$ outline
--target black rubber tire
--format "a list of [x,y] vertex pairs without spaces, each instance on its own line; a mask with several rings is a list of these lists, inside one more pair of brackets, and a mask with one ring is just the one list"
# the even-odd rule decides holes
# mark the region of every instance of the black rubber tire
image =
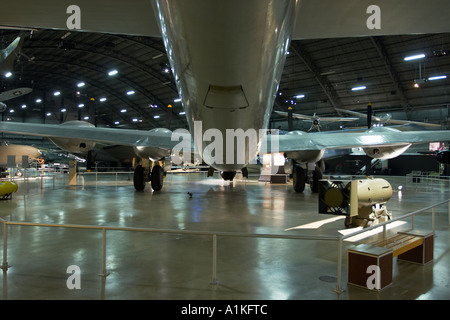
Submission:
[[220,173],[222,178],[226,181],[229,180],[229,181],[233,181],[233,179],[234,179],[236,175],[236,171],[221,171]]
[[141,164],[135,167],[133,181],[134,182],[134,186],[137,191],[141,191],[145,189],[146,181],[145,183],[144,173],[144,169]]
[[164,175],[163,168],[159,165],[157,165],[153,167],[151,175],[151,185],[153,190],[155,191],[159,191],[161,190],[163,186]]
[[293,178],[293,187],[296,193],[301,193],[304,191],[305,187],[306,180],[305,171],[302,167],[298,166],[296,166],[294,167]]
[[315,169],[312,174],[312,180],[310,183],[310,187],[312,192],[314,193],[318,193],[319,191],[319,179],[320,181],[323,177],[323,175],[321,169],[317,166],[316,165]]

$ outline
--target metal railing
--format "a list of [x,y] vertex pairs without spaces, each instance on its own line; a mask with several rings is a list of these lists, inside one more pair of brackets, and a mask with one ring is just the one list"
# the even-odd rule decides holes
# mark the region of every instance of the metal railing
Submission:
[[87,229],[102,230],[102,260],[101,270],[99,276],[106,277],[109,275],[106,264],[106,231],[122,231],[178,234],[200,236],[212,236],[212,271],[210,284],[214,285],[218,283],[217,274],[217,249],[218,237],[266,238],[277,239],[311,240],[322,241],[335,241],[338,243],[337,266],[337,279],[335,292],[339,294],[343,292],[341,285],[342,275],[342,259],[343,243],[345,239],[379,228],[383,228],[383,235],[386,236],[386,229],[387,225],[400,220],[404,220],[410,217],[412,218],[412,229],[414,229],[414,216],[427,211],[432,210],[432,229],[434,234],[435,228],[435,208],[444,204],[449,203],[449,226],[450,224],[450,199],[449,199],[415,211],[414,211],[393,219],[352,233],[347,235],[329,236],[295,235],[265,234],[253,234],[233,232],[195,231],[187,230],[166,229],[146,228],[122,227],[84,225],[62,224],[50,224],[26,222],[7,221],[0,218],[0,221],[3,225],[3,262],[0,267],[5,273],[10,266],[8,264],[8,252],[7,247],[8,241],[7,226],[28,226],[49,227],[64,228]]

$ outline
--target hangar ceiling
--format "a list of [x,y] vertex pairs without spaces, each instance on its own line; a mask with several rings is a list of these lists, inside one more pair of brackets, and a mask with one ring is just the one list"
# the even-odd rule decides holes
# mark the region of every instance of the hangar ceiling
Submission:
[[[1,91],[22,87],[33,87],[33,93],[7,101],[8,107],[3,116],[3,120],[55,123],[71,120],[83,119],[101,126],[147,129],[167,126],[168,117],[171,112],[171,128],[188,128],[181,104],[176,101],[178,94],[161,39],[116,35],[48,30],[40,30],[32,32],[22,31],[25,38],[23,45],[15,59],[12,75],[8,78],[0,74]],[[291,106],[294,112],[306,115],[333,116],[351,116],[338,112],[338,108],[365,112],[368,103],[372,103],[375,114],[391,113],[394,118],[436,123],[447,129],[450,103],[450,78],[428,81],[432,76],[450,75],[450,34],[433,34],[429,35],[412,35],[292,41],[273,110],[286,111]],[[0,30],[0,48],[4,48],[21,33],[15,30]],[[287,129],[287,118],[273,112],[271,127]],[[294,129],[307,130],[311,125],[298,120],[294,122]],[[426,57],[418,60],[404,61],[405,57],[423,53]],[[419,88],[414,88],[414,80],[426,79],[419,82]],[[365,86],[366,90],[352,91],[357,86]],[[338,122],[324,129],[340,127]],[[117,75],[107,75],[111,70],[117,70]],[[61,92],[58,97],[53,94],[57,91]],[[86,85],[80,87],[76,86],[82,82]]]

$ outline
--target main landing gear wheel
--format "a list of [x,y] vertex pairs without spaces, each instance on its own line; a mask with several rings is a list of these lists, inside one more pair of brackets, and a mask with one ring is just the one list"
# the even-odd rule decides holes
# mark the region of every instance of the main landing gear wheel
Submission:
[[296,193],[302,193],[304,190],[306,181],[305,170],[301,167],[297,165],[297,166],[294,167],[293,178],[293,187]]
[[221,171],[220,173],[222,178],[226,181],[226,180],[233,181],[233,180],[236,175],[236,171]]
[[319,179],[320,181],[323,177],[322,170],[321,171],[320,167],[316,166],[314,171],[312,173],[312,180],[310,183],[310,187],[312,192],[314,193],[318,193],[319,191]]
[[137,165],[134,171],[134,178],[133,180],[135,189],[138,191],[140,191],[144,190],[146,183],[144,175],[144,168],[141,166],[143,165]]
[[153,167],[151,175],[151,184],[152,188],[154,191],[158,191],[162,189],[163,185],[163,177],[164,173],[163,168],[159,165],[157,165]]

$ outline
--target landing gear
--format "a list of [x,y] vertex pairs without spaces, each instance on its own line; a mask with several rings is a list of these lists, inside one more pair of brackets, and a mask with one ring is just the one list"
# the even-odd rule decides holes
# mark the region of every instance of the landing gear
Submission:
[[301,193],[304,191],[306,182],[306,178],[305,169],[298,165],[294,164],[293,179],[293,187],[296,193]]
[[308,170],[299,165],[294,163],[293,170],[293,187],[296,193],[301,193],[304,191],[306,183],[310,184],[311,191],[314,193],[319,193],[319,182],[323,177],[322,171],[319,163],[317,163],[314,170],[308,172]]
[[323,177],[322,171],[319,166],[316,165],[315,169],[312,172],[312,176],[310,179],[310,187],[312,192],[314,193],[318,193],[319,191],[319,179],[320,181]]
[[158,191],[162,189],[163,185],[164,175],[164,171],[163,167],[158,164],[154,165],[150,174],[150,169],[146,169],[140,164],[135,167],[133,180],[135,189],[139,191],[145,190],[146,182],[150,182],[151,186],[154,191]]
[[138,191],[141,191],[145,189],[146,182],[145,175],[145,171],[142,165],[137,165],[134,171],[134,178],[133,180],[135,189]]
[[226,181],[229,180],[229,181],[233,181],[233,180],[236,175],[236,171],[221,171],[220,173],[222,178]]
[[152,188],[154,191],[158,191],[162,189],[163,185],[163,177],[164,173],[163,168],[159,165],[155,165],[152,170],[151,177],[151,184]]

